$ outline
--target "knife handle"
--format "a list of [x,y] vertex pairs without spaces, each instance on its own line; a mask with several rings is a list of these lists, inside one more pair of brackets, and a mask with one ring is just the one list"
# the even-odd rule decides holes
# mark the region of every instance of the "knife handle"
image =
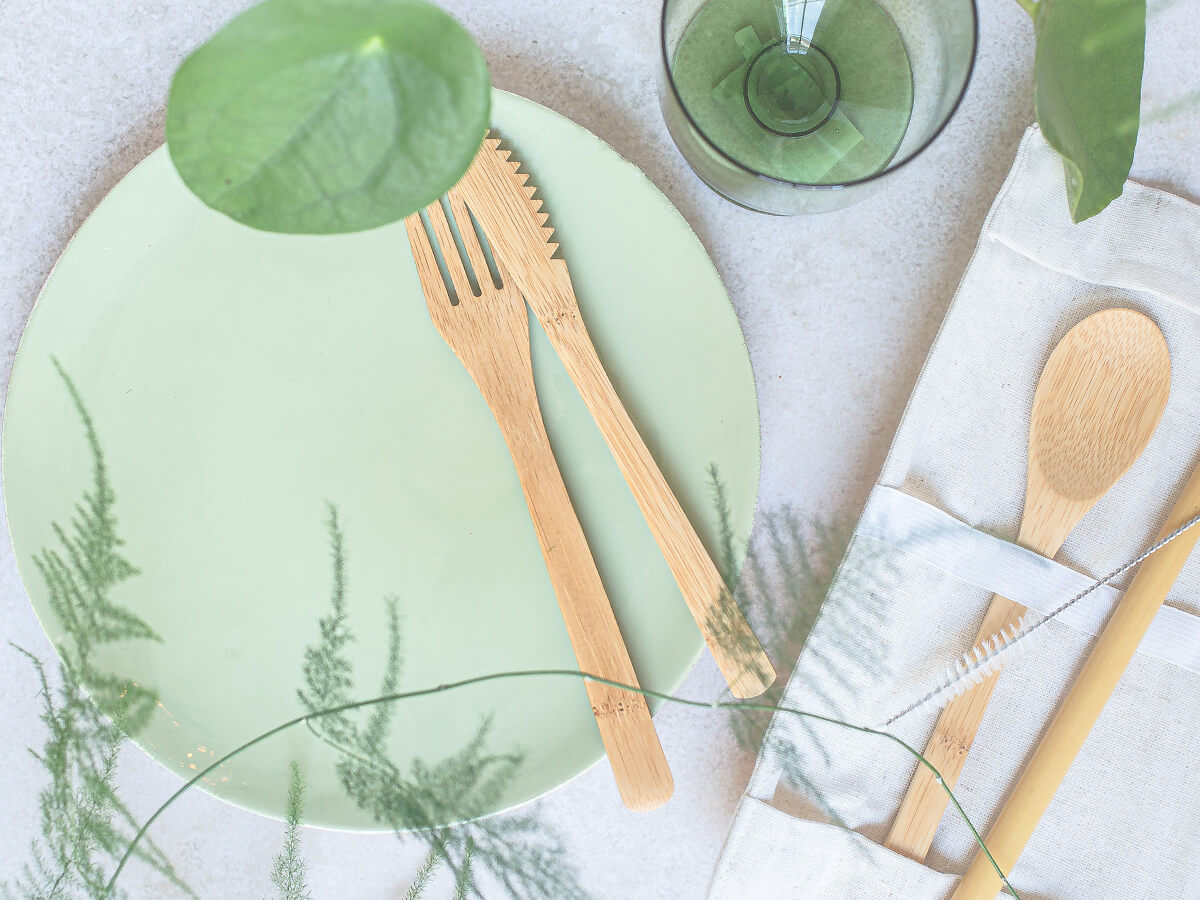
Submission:
[[711,652],[735,697],[749,698],[761,695],[776,679],[776,671],[629,416],[603,366],[578,312],[573,292],[553,312],[547,313],[546,302],[527,298],[604,437],[652,533]]

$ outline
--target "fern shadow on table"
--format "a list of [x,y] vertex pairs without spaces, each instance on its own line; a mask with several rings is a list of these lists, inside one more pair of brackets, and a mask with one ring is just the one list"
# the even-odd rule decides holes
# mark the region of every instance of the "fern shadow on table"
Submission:
[[[729,722],[738,745],[746,752],[757,754],[781,774],[772,803],[788,813],[847,827],[825,784],[835,777],[846,750],[837,753],[831,748],[852,732],[843,721],[823,721],[818,717],[791,714],[775,717],[803,653],[804,667],[790,693],[791,707],[851,723],[862,717],[853,699],[861,696],[863,686],[886,681],[887,649],[881,635],[888,584],[900,576],[894,559],[861,546],[850,554],[855,520],[833,521],[805,517],[793,506],[759,511],[753,539],[748,542],[743,564],[738,567],[726,488],[715,467],[710,470],[710,484],[719,538],[718,557],[727,584],[736,585],[735,597],[752,624],[776,670],[777,680],[757,702],[769,709],[730,709]],[[877,738],[863,733],[856,744],[868,759]],[[809,642],[815,629],[819,629],[819,641]],[[826,602],[836,590],[839,602]]]
[[[796,508],[787,505],[777,510],[759,510],[756,539],[748,541],[743,561],[739,566],[727,489],[714,464],[708,473],[718,531],[718,565],[726,585],[736,585],[733,596],[749,619],[776,671],[776,680],[758,701],[777,707],[793,668],[806,644],[830,588],[838,564],[849,541],[852,526],[804,519]],[[758,752],[772,713],[761,710],[730,709],[730,724],[740,747],[749,752]]]

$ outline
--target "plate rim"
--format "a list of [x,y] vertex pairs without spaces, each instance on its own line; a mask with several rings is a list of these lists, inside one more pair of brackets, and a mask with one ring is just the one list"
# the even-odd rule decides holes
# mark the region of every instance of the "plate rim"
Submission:
[[[526,105],[562,121],[614,157],[646,186],[657,204],[675,217],[701,250],[714,279],[720,285],[737,330],[738,345],[750,372],[755,423],[754,435],[755,489],[749,519],[751,534],[759,515],[762,471],[762,419],[757,379],[739,313],[707,247],[675,204],[642,169],[589,128],[539,102],[492,85],[493,98],[499,94],[520,105]],[[58,270],[61,261],[100,207],[130,176],[157,155],[167,152],[166,142],[158,144],[116,180],[93,205],[65,241],[42,282],[23,321],[4,391],[4,413],[0,421],[0,498],[4,506],[6,538],[27,605],[54,651],[55,661],[61,661],[58,645],[32,598],[28,585],[29,577],[19,558],[8,511],[8,416],[13,377],[23,358],[28,328]],[[572,774],[556,784],[487,813],[446,823],[448,828],[509,813],[539,801],[582,777],[608,756],[601,746],[599,752]],[[246,800],[222,796],[200,780],[190,786],[238,810],[281,822],[283,815]],[[697,666],[707,647],[698,629],[693,636],[695,648],[688,663],[661,693],[674,694]],[[410,833],[413,829],[322,824],[305,820],[304,826],[326,831],[356,834]],[[125,738],[159,768],[180,780],[181,784],[190,780],[148,750],[139,734],[124,734]],[[669,701],[647,697],[652,717]],[[229,219],[234,226],[257,232],[251,227]],[[394,225],[390,223],[360,232],[365,233]],[[503,135],[503,123],[491,124]],[[92,693],[80,685],[89,698]]]

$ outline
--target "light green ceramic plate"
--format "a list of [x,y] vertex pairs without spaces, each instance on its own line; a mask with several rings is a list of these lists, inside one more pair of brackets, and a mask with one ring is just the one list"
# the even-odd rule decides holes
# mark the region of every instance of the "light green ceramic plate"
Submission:
[[[512,464],[497,427],[469,377],[431,326],[401,224],[347,236],[283,236],[255,232],[206,208],[185,189],[161,148],[123,179],[83,225],[53,271],[29,321],[12,374],[3,445],[4,493],[18,561],[35,608],[52,639],[67,639],[36,557],[50,549],[71,565],[53,522],[69,530],[76,505],[93,484],[93,459],[81,418],[52,360],[71,377],[94,424],[112,488],[121,553],[141,571],[109,589],[109,600],[140,615],[162,639],[104,643],[93,652],[99,668],[151,687],[161,702],[137,742],[165,767],[187,776],[242,742],[298,714],[304,649],[320,639],[318,620],[329,613],[332,576],[327,504],[336,504],[345,539],[346,605],[357,700],[378,694],[389,640],[385,598],[396,597],[403,633],[402,688],[418,688],[494,671],[575,666]],[[717,545],[707,468],[715,462],[728,487],[736,536],[748,534],[756,496],[759,440],[755,387],[737,320],[705,251],[680,215],[638,170],[581,127],[532,102],[497,91],[493,121],[526,161],[547,201],[594,341],[631,413],[711,550]],[[696,659],[703,644],[674,582],[602,439],[539,327],[532,324],[534,365],[547,428],[643,685],[671,691]],[[479,811],[502,809],[551,790],[595,763],[603,753],[583,687],[574,680],[546,678],[495,683],[398,705],[388,741],[403,769],[416,757],[433,763],[461,749],[491,715],[488,749],[524,752],[524,761]],[[207,790],[249,809],[278,817],[284,808],[289,760],[299,761],[308,782],[307,822],[362,830],[383,827],[345,796],[334,770],[339,755],[300,726],[270,739],[205,779]]]

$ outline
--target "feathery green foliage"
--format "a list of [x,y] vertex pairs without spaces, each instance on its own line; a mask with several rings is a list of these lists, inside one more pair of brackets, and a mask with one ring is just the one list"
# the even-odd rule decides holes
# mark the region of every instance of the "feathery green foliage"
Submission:
[[469,838],[464,854],[463,862],[458,872],[455,888],[454,900],[466,900],[473,888],[472,869],[472,859],[473,845]]
[[[779,676],[760,700],[775,707],[780,702],[786,683],[814,625],[849,540],[850,530],[815,522],[807,527],[795,509],[787,506],[778,511],[761,513],[761,541],[749,545],[740,572],[734,554],[735,539],[726,488],[715,465],[709,468],[710,485],[718,528],[721,573],[727,585],[736,585],[735,597],[750,619]],[[732,710],[731,723],[738,742],[746,751],[757,752],[771,715],[762,711]]]
[[[859,565],[839,568],[850,542],[853,528],[805,521],[793,507],[760,513],[758,540],[749,546],[741,573],[728,566],[723,573],[730,584],[738,583],[736,597],[749,616],[778,674],[776,681],[760,699],[762,707],[730,708],[730,723],[738,743],[748,752],[759,752],[775,709],[779,709],[792,672],[820,615],[827,617],[827,635],[840,650],[837,663],[825,657],[825,649],[809,648],[815,666],[837,684],[846,687],[862,681],[856,675],[877,671],[885,664],[884,650],[878,639],[880,609],[872,599],[886,594],[878,580],[891,570]],[[802,716],[789,718],[787,726],[776,731],[765,751],[774,755],[790,786],[822,812],[831,823],[847,827],[820,787],[823,772],[836,764],[827,748],[828,722]],[[714,506],[721,536],[732,532],[725,490],[715,470],[711,471]],[[860,603],[824,605],[836,575],[846,595],[860,598]],[[820,683],[805,682],[804,691],[828,710],[837,706]],[[801,732],[806,737],[802,743],[795,740]]]
[[[94,424],[75,385],[58,362],[54,361],[83,425],[92,460],[92,483],[76,507],[68,529],[53,524],[60,547],[42,549],[33,559],[45,582],[50,605],[64,634],[57,648],[61,659],[56,687],[42,662],[32,652],[15,648],[30,660],[38,679],[42,703],[41,720],[48,734],[40,751],[29,750],[46,772],[48,783],[39,793],[40,833],[30,844],[30,858],[14,881],[0,886],[2,895],[30,900],[68,900],[122,895],[105,893],[105,861],[121,858],[137,822],[114,791],[118,757],[126,735],[143,728],[157,702],[151,688],[97,669],[90,659],[95,648],[127,640],[158,640],[154,632],[141,618],[114,602],[113,591],[122,582],[139,574],[137,568],[123,557],[114,508],[116,500]],[[158,847],[147,841],[136,855],[189,896],[193,896]]]
[[301,854],[301,834],[300,829],[303,810],[305,785],[298,762],[292,761],[290,765],[290,774],[283,847],[274,860],[271,879],[278,892],[278,900],[311,900],[311,893],[306,882],[306,864]]
[[[750,619],[776,671],[776,680],[758,700],[767,708],[730,708],[730,726],[739,745],[747,752],[758,753],[775,709],[780,705],[792,671],[817,620],[853,530],[816,522],[807,526],[793,507],[760,513],[760,542],[749,544],[740,573],[731,549],[734,541],[727,492],[715,466],[711,466],[709,476],[721,544],[722,574],[727,584],[736,585],[735,597]],[[799,758],[790,742],[777,739],[772,746],[790,780],[835,824],[843,824],[810,774],[808,762]],[[825,747],[809,719],[800,718],[795,725],[807,733],[816,748]]]
[[719,569],[725,584],[731,587],[737,583],[739,570],[735,548],[735,537],[732,524],[732,514],[728,499],[727,489],[719,474],[718,466],[711,462],[708,471],[710,488],[718,524]]
[[119,711],[127,731],[132,733],[142,728],[155,708],[156,697],[149,688],[98,670],[91,662],[92,651],[103,645],[125,640],[160,640],[148,624],[134,613],[114,603],[111,592],[124,581],[139,574],[139,570],[122,555],[123,540],[118,535],[114,508],[116,499],[95,426],[74,383],[56,360],[52,361],[66,387],[82,423],[92,459],[92,484],[76,505],[68,531],[56,522],[52,526],[61,547],[42,549],[33,560],[46,585],[49,605],[66,636],[57,649],[74,670],[74,679],[84,684],[103,712]]
[[421,900],[425,896],[425,892],[437,869],[439,858],[436,850],[430,850],[427,854],[413,881],[405,895],[405,900]]
[[[765,647],[779,676],[765,695],[766,702],[778,704],[792,671],[818,618],[849,539],[850,530],[820,522],[805,523],[794,508],[787,507],[764,515],[764,546],[752,548],[748,554],[745,569],[746,575],[739,587],[742,603],[751,611]],[[741,743],[749,749],[758,749],[768,720],[763,716],[744,716],[737,732]]]
[[[307,690],[301,689],[299,695],[300,702],[308,709],[330,708],[347,702],[353,684],[352,667],[345,653],[346,645],[354,640],[347,625],[344,547],[336,509],[331,503],[328,508],[328,528],[331,544],[332,583],[330,613],[319,620],[320,640],[317,645],[306,648],[304,654],[303,674]],[[323,724],[324,737],[344,746],[352,742],[353,737],[348,729],[349,723],[344,717],[337,717]]]
[[[205,769],[171,796],[141,827],[114,792],[116,762],[124,738],[144,720],[155,700],[152,690],[95,669],[88,657],[95,647],[116,641],[156,638],[147,624],[111,599],[112,588],[138,572],[119,552],[115,500],[93,424],[72,381],[58,368],[85,426],[93,461],[93,484],[76,509],[71,532],[55,527],[62,548],[37,556],[66,636],[60,645],[61,683],[55,690],[40,659],[20,648],[35,670],[44,702],[42,720],[49,734],[40,752],[31,750],[51,779],[40,795],[41,833],[31,844],[31,859],[13,881],[0,886],[0,896],[29,900],[68,900],[125,897],[113,883],[127,860],[137,856],[170,881],[180,894],[195,897],[145,832],[163,810],[206,773]],[[347,703],[355,681],[345,647],[354,638],[347,624],[344,537],[332,506],[329,523],[334,577],[330,614],[320,621],[321,641],[305,652],[303,700],[315,717],[292,720],[245,744],[238,752],[301,720],[343,754],[337,771],[351,797],[403,837],[424,840],[431,848],[406,895],[408,900],[421,900],[439,865],[447,865],[454,877],[456,898],[483,897],[476,872],[483,872],[514,900],[585,900],[573,869],[564,864],[562,842],[531,812],[451,825],[488,811],[521,762],[521,755],[486,753],[487,720],[460,752],[434,765],[416,762],[403,772],[384,750],[395,700],[432,691],[397,693],[401,663],[400,618],[396,599],[387,600],[390,639],[381,699],[353,702],[354,712],[372,710],[364,723],[338,707]],[[304,782],[293,764],[283,853],[277,857],[273,880],[284,896],[307,897],[299,834]],[[818,583],[808,557],[779,553],[786,546],[800,546],[798,520],[789,512],[769,530],[770,544],[787,577],[789,599],[814,595],[798,590],[797,572]],[[786,615],[764,591],[768,603],[768,636],[793,643],[784,658],[794,660],[817,615],[819,597],[807,616]],[[714,494],[722,524],[726,575],[732,583],[733,537],[725,495],[714,470]],[[838,725],[891,740],[927,764],[916,750],[889,734],[799,710],[780,709],[799,720]],[[693,707],[772,711],[774,704],[695,701],[643,690],[646,695]],[[434,693],[482,680],[540,675],[578,676],[570,671],[498,673],[432,689]],[[977,831],[950,792],[951,801],[985,851]],[[118,868],[105,880],[104,859],[119,859]],[[759,564],[753,555],[746,561],[752,574]],[[834,624],[854,630],[856,622]]]
[[[418,898],[438,865],[445,865],[454,875],[457,891],[464,897],[483,897],[477,874],[484,873],[515,900],[581,900],[587,896],[565,859],[561,841],[532,811],[474,820],[489,813],[524,759],[520,752],[494,753],[487,749],[490,721],[483,718],[472,739],[456,753],[434,764],[416,760],[404,768],[388,754],[387,741],[394,715],[394,703],[381,703],[364,720],[347,713],[329,714],[306,722],[311,732],[341,753],[336,771],[343,788],[359,807],[404,838],[424,840],[431,850],[409,893]],[[328,527],[332,570],[330,613],[319,621],[320,641],[305,650],[303,668],[304,685],[297,694],[309,712],[337,707],[349,701],[354,685],[353,669],[345,647],[355,639],[348,625],[345,538],[335,507],[329,507]],[[385,598],[390,641],[380,695],[395,693],[402,668],[402,638],[398,599]]]
[[755,632],[747,628],[744,599],[736,594],[731,588],[738,581],[739,567],[727,491],[714,463],[708,468],[709,484],[718,523],[718,570],[721,577],[720,596],[707,615],[703,629],[709,640],[724,648],[731,658],[741,661],[743,669],[757,671],[765,682],[774,683],[778,677],[773,665],[762,657],[763,648]]

